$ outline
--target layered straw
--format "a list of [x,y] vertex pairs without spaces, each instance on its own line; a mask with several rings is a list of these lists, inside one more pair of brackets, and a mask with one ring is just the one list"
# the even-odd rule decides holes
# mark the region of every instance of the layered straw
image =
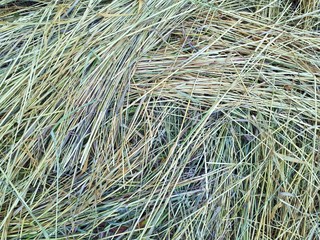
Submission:
[[319,217],[320,185],[319,151],[320,143],[319,121],[320,107],[319,97],[320,63],[319,1],[260,0],[250,1],[121,0],[117,1],[88,0],[82,1],[22,1],[0,0],[0,239],[317,239],[320,235]]

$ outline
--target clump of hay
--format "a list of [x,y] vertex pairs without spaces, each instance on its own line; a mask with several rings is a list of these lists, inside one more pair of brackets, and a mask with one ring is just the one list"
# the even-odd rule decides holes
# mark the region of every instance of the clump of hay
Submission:
[[2,239],[286,239],[315,239],[320,235],[319,220],[319,187],[320,181],[319,152],[319,93],[320,63],[319,3],[315,1],[183,1],[152,0],[140,1],[70,1],[22,1],[0,0],[0,230]]

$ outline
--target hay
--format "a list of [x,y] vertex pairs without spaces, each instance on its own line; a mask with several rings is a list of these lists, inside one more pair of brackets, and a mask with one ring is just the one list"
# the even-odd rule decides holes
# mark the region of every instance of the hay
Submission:
[[100,0],[70,1],[20,1],[0,0],[0,230],[2,239],[317,239],[320,235],[319,217],[320,183],[319,150],[319,96],[320,64],[319,1],[257,1],[152,1],[106,1]]

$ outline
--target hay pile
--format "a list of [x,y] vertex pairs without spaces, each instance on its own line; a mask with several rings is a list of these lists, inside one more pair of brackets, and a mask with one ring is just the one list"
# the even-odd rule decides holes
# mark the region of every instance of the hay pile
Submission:
[[320,233],[320,167],[319,163],[320,129],[320,65],[319,0],[259,0],[235,1],[175,0],[117,1],[95,0],[41,0],[26,1],[0,0],[0,239],[319,239]]

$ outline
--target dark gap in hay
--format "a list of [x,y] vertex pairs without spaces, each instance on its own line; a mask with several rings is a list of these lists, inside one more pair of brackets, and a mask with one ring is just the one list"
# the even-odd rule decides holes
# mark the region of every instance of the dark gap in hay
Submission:
[[[7,60],[0,68],[0,73],[3,70],[3,71],[7,70],[11,67],[13,62],[15,61],[13,60]],[[10,71],[10,72],[4,79],[3,77],[3,81],[7,81],[11,78],[13,77],[15,72],[14,71]],[[22,69],[17,69],[20,70]],[[2,67],[3,69],[1,69]]]
[[27,16],[42,9],[47,7],[47,3],[40,2],[34,1],[24,1],[20,0],[22,1],[17,1],[6,3],[8,4],[0,5],[0,10],[4,12],[4,15],[1,20],[9,22],[13,22],[17,21],[21,17]]
[[100,3],[101,5],[105,4],[109,4],[113,2],[115,0],[101,0]]
[[0,5],[0,9],[15,8],[19,9],[21,8],[28,7],[32,7],[36,6],[38,7],[47,5],[44,2],[40,1],[21,0],[15,0],[3,5]]
[[287,0],[287,2],[292,6],[290,7],[294,10],[293,11],[297,10],[299,6],[301,1],[297,0]]
[[51,138],[50,133],[52,129],[52,127],[47,127],[42,130],[42,133],[37,136],[37,141],[35,145],[36,146],[34,150],[35,155],[38,159],[42,159],[51,142]]
[[83,71],[83,76],[86,76],[95,69],[95,68],[101,61],[99,59],[95,58],[93,59],[91,59],[87,66],[86,65]]
[[[111,231],[109,233],[114,233],[116,227],[123,226],[121,227],[126,227],[126,229],[132,228],[134,224],[136,219],[131,217],[136,216],[138,215],[136,214],[140,214],[142,209],[141,205],[137,207],[133,207],[127,208],[129,207],[120,208],[114,209],[114,214],[103,222],[98,225],[94,230],[95,233],[99,233]],[[98,215],[101,211],[102,214],[105,206],[103,205],[99,206],[98,204],[97,211]],[[146,211],[149,211],[147,210],[151,208],[149,207],[148,207]],[[122,198],[120,195],[118,199]]]
[[[1,69],[4,70],[11,65],[10,64],[9,62],[5,62],[4,64],[0,65],[0,71]],[[5,56],[5,53],[4,54]]]
[[101,17],[98,17],[98,18],[94,20],[90,23],[88,25],[88,29],[89,31],[95,26],[102,22],[102,20],[105,18]]

